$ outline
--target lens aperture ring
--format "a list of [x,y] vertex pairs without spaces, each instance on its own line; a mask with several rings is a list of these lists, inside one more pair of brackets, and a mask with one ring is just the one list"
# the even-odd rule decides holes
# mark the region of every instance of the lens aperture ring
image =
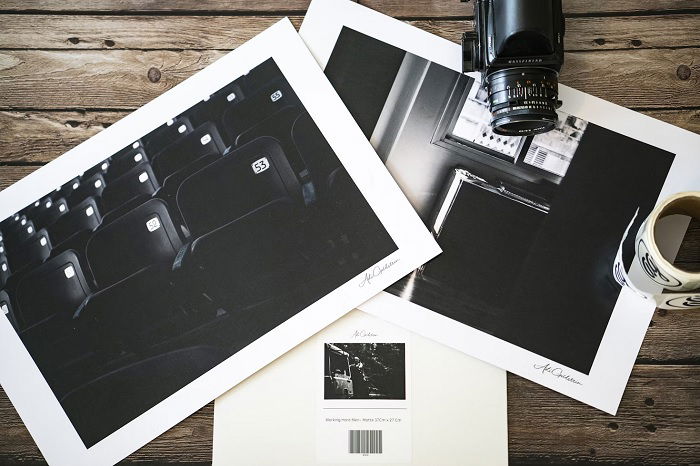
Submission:
[[559,105],[558,96],[558,73],[554,70],[543,68],[511,68],[494,72],[486,76],[486,84],[488,95],[489,107],[492,114],[492,125],[496,133],[510,135],[529,135],[547,131],[556,125],[557,118],[556,109]]

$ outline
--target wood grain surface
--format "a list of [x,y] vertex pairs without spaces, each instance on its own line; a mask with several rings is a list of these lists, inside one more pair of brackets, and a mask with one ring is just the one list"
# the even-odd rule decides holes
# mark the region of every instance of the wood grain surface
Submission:
[[[5,188],[167,90],[288,14],[298,28],[309,2],[305,0],[178,0],[0,0],[0,189]],[[694,464],[700,463],[700,311],[656,311],[644,342],[617,416],[610,416],[518,377],[508,374],[510,463],[517,465],[564,464],[642,464],[647,465]],[[566,62],[561,82],[700,134],[700,0],[563,0],[567,17]],[[211,460],[213,404],[209,405],[127,458],[123,463],[156,464],[208,464]],[[455,42],[470,24],[471,4],[454,0],[359,0],[364,4]],[[0,464],[41,464],[42,456],[4,393],[0,390]],[[700,222],[692,223],[677,261],[690,269],[700,269]]]

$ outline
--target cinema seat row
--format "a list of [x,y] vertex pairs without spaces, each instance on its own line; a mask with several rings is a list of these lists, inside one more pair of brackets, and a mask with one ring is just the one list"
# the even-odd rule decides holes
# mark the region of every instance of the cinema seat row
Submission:
[[[141,372],[156,359],[208,352],[221,321],[273,300],[314,288],[314,293],[331,291],[334,274],[347,275],[348,266],[368,266],[366,235],[353,235],[353,228],[378,223],[374,215],[291,88],[271,60],[186,111],[0,223],[0,309],[11,322],[64,407],[81,404],[74,397],[92,397],[105,380]],[[68,416],[99,433],[88,412],[75,412]],[[216,362],[230,353],[233,343],[216,348]],[[114,413],[114,423],[124,422],[123,413]],[[350,225],[344,212],[357,211]],[[330,271],[317,276],[316,270]]]

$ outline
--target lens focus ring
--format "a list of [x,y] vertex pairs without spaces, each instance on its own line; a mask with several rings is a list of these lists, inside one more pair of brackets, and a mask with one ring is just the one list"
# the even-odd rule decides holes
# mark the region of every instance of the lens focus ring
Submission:
[[550,130],[556,125],[557,119],[556,109],[560,104],[558,100],[558,77],[556,71],[545,68],[517,68],[497,71],[488,75],[486,79],[490,110],[492,114],[492,119],[491,123],[495,133],[512,136],[522,136],[542,133]]

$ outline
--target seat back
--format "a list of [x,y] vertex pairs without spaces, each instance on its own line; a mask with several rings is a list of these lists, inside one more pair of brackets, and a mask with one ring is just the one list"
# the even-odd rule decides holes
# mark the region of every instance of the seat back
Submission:
[[223,116],[221,126],[225,133],[226,141],[230,142],[235,141],[237,137],[248,129],[287,106],[300,106],[300,101],[287,81],[282,77],[266,84],[255,93],[236,105],[228,107]]
[[193,126],[189,119],[185,116],[179,116],[170,120],[142,138],[146,151],[151,154],[156,153],[174,141],[183,134],[187,134],[193,130]]
[[6,246],[9,251],[18,248],[35,234],[36,230],[34,223],[30,220],[28,220],[24,216],[12,230],[8,231],[3,235]]
[[98,227],[102,221],[100,210],[94,197],[88,197],[77,205],[70,209],[69,213],[63,216],[49,228],[49,233],[54,244],[58,245],[79,232],[86,230],[92,231]]
[[188,265],[199,279],[199,284],[210,297],[235,305],[247,305],[287,293],[304,281],[305,259],[302,255],[299,242],[301,230],[299,226],[300,216],[291,201],[277,199],[195,240],[191,245]]
[[82,179],[79,186],[72,191],[68,200],[71,207],[76,206],[89,197],[99,198],[105,188],[106,184],[102,173],[97,173],[86,179]]
[[181,240],[173,223],[166,204],[162,199],[152,198],[129,212],[103,225],[94,232],[86,247],[86,258],[95,281],[100,288],[104,288],[123,279],[148,265],[172,261],[181,246]]
[[9,266],[9,263],[5,255],[0,254],[0,288],[4,287],[7,283],[7,281],[11,275],[11,270]]
[[131,421],[214,367],[227,358],[231,353],[212,347],[195,347],[175,350],[171,352],[157,355],[115,370],[96,378],[66,394],[60,401],[63,408],[85,445],[90,447]]
[[134,198],[155,193],[159,185],[149,163],[142,162],[108,185],[102,193],[102,203],[104,212],[108,212],[117,208]]
[[184,221],[194,236],[198,236],[241,217],[247,213],[276,199],[301,200],[301,186],[280,145],[274,138],[261,137],[237,149],[192,175],[182,182],[176,196],[177,205]]
[[10,254],[9,260],[15,273],[25,268],[34,266],[42,263],[51,256],[52,244],[50,240],[49,235],[46,229],[41,229]]
[[203,156],[210,154],[221,154],[225,151],[225,146],[216,127],[213,123],[208,122],[201,125],[188,134],[182,136],[153,157],[153,169],[157,178],[161,183],[170,175],[174,173]]
[[24,329],[54,314],[61,314],[72,315],[89,294],[90,290],[84,276],[78,257],[74,251],[69,250],[44,263],[22,278],[18,283],[15,294],[15,308],[16,316]]
[[143,147],[140,146],[130,150],[118,156],[114,156],[105,177],[105,179],[108,184],[120,177],[135,167],[144,162],[148,162],[148,158]]
[[11,323],[16,330],[17,328],[17,323],[14,314],[11,301],[9,295],[4,290],[0,290],[0,315],[5,315]]
[[67,201],[63,197],[59,197],[54,200],[48,199],[50,200],[45,201],[42,208],[36,212],[33,218],[35,225],[38,229],[45,228],[56,222],[59,218],[68,213],[69,209]]
[[108,171],[112,160],[108,158],[95,165],[84,172],[81,176],[81,181],[87,180],[93,177],[98,174],[102,175],[104,177]]

